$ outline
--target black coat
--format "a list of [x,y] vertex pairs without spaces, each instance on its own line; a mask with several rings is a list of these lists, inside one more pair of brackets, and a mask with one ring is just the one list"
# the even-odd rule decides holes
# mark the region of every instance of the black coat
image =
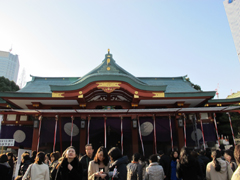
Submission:
[[[115,167],[117,167],[118,177],[119,178],[115,180],[119,180],[126,180],[127,178],[127,170],[126,166],[128,162],[128,157],[126,156],[124,156],[120,158],[113,162],[109,167],[109,171],[113,171]],[[114,180],[116,179],[114,177]]]
[[28,168],[28,167],[31,163],[31,161],[30,160],[26,160],[24,163],[20,164],[20,168],[18,174],[19,175],[24,175],[26,171]]
[[12,176],[12,173],[10,165],[7,164],[9,163],[0,163],[0,179],[3,180],[11,180]]
[[90,161],[93,160],[93,156],[94,157],[93,155],[91,159],[86,155],[84,155],[84,157],[83,155],[80,161],[80,162],[82,166],[83,175],[82,178],[83,176],[82,180],[87,180],[88,178],[88,166]]
[[171,176],[171,160],[170,156],[164,154],[164,155],[161,156],[159,162],[159,164],[163,167],[164,171],[164,172],[166,176],[165,180],[170,180]]
[[11,170],[11,176],[13,174],[14,164],[13,158],[12,160],[11,158],[8,162],[9,166],[10,164]]
[[192,156],[188,156],[188,163],[186,163],[182,164],[178,162],[177,165],[177,177],[186,180],[194,180],[203,179],[203,171],[202,173],[201,168],[199,163],[197,159]]
[[82,167],[77,158],[73,158],[75,159],[70,163],[73,167],[74,168],[70,171],[68,168],[68,163],[67,159],[64,159],[61,164],[60,163],[58,167],[57,165],[57,169],[55,169],[51,175],[53,180],[82,180]]

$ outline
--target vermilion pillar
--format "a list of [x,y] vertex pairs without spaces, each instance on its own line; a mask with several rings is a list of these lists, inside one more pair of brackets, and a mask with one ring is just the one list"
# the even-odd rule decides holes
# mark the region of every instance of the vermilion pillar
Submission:
[[32,149],[31,147],[32,151],[34,150],[37,150],[38,140],[39,128],[34,128],[33,131],[32,144]]

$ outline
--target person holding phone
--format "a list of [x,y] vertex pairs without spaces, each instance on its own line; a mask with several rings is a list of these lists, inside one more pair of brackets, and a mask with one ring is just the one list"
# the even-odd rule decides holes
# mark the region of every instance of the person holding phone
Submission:
[[109,159],[107,153],[107,149],[105,147],[101,146],[97,151],[96,156],[95,154],[94,160],[93,160],[89,162],[88,173],[88,180],[99,180],[108,179],[109,165]]

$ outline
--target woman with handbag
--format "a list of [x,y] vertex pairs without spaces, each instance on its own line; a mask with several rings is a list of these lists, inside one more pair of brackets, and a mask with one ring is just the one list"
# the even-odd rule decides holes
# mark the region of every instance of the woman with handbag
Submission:
[[209,180],[230,180],[231,178],[233,173],[231,168],[229,164],[225,161],[221,159],[221,151],[217,150],[212,152],[212,158],[213,158],[212,162],[208,163],[206,169],[206,179]]
[[45,157],[45,153],[41,152],[39,152],[38,151],[37,156],[34,163],[28,167],[28,168],[22,179],[26,179],[39,180],[49,180],[49,167],[45,164],[44,163]]

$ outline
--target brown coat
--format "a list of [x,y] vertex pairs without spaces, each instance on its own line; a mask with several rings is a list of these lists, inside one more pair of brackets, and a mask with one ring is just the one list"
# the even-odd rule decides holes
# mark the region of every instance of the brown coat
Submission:
[[[88,171],[88,180],[95,180],[95,175],[93,175],[97,172],[99,172],[99,164],[94,162],[94,160],[93,160],[89,162]],[[108,165],[104,167],[105,173],[108,173],[109,171],[109,163]],[[98,177],[97,180],[99,179]]]

